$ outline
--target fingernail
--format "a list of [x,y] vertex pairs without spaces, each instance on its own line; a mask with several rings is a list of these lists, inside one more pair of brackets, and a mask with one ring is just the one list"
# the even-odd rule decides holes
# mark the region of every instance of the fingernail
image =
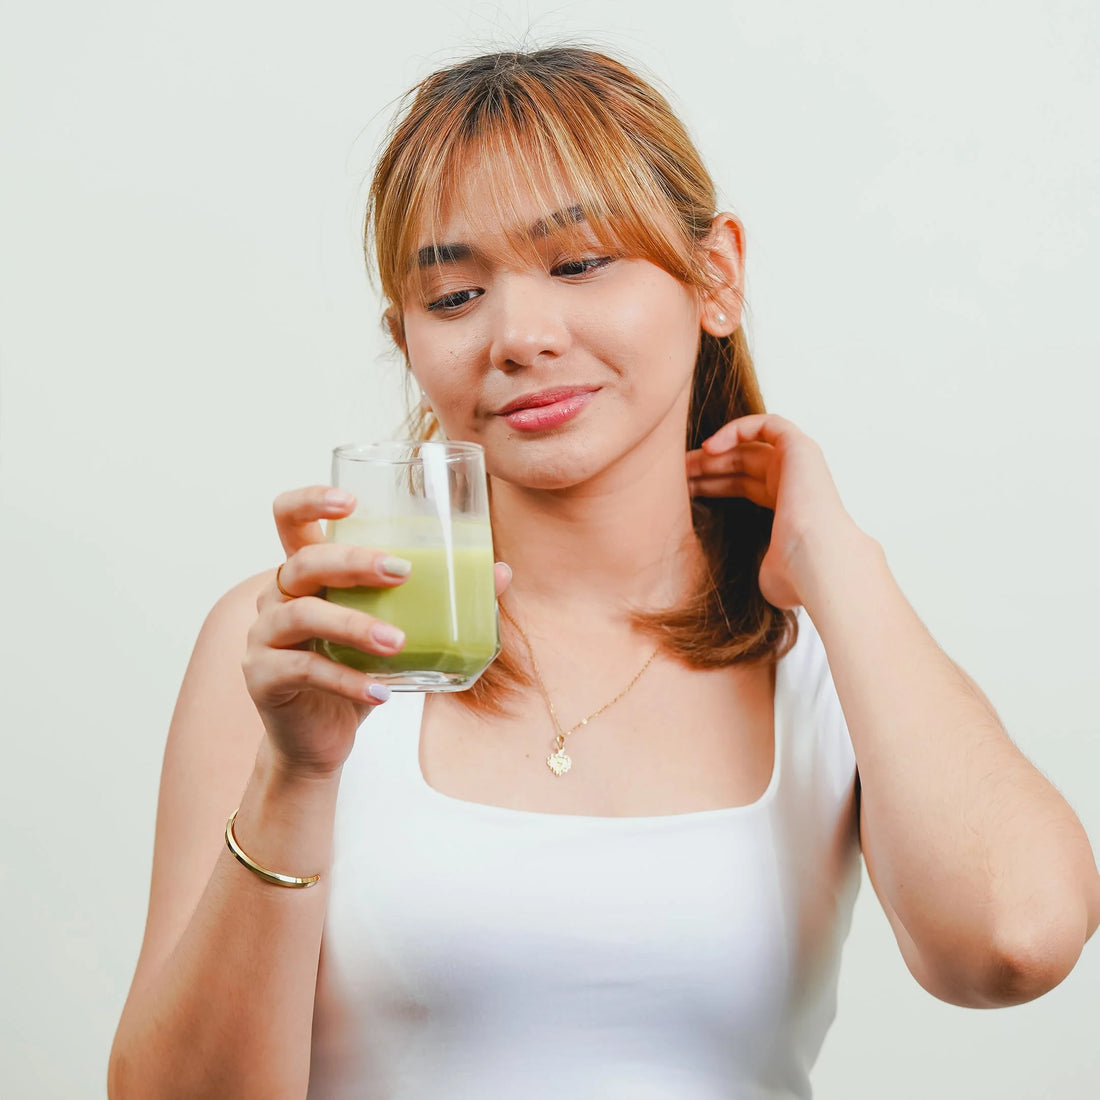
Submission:
[[507,563],[503,562],[497,562],[496,565],[501,566],[506,570],[508,575],[508,579],[511,580],[513,576],[513,571]]
[[326,509],[337,510],[344,510],[353,503],[354,499],[353,495],[346,490],[333,488],[329,490],[323,498],[323,502]]
[[383,684],[374,683],[369,686],[366,692],[367,697],[379,703],[383,703],[389,699],[391,695],[391,689]]
[[405,636],[401,630],[387,623],[376,623],[371,629],[371,637],[376,643],[388,647],[398,647],[404,644]]
[[392,556],[386,556],[381,559],[380,564],[380,568],[383,573],[390,576],[399,577],[404,577],[410,574],[412,567],[412,563],[405,559]]

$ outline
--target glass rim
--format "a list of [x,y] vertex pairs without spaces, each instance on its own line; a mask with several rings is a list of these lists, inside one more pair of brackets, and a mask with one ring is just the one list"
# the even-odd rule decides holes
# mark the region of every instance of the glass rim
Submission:
[[333,448],[333,460],[391,465],[411,465],[421,463],[424,452],[442,452],[446,462],[481,457],[485,453],[481,444],[465,441],[437,440],[387,440],[367,443],[346,443]]

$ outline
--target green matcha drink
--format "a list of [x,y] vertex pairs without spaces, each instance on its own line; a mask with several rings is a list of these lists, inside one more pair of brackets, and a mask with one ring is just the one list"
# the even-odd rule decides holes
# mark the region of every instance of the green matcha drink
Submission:
[[406,690],[454,690],[468,687],[492,661],[499,649],[491,532],[487,522],[454,520],[445,529],[435,520],[416,518],[371,521],[353,517],[333,523],[329,533],[330,540],[374,547],[411,562],[412,570],[406,581],[396,588],[359,587],[327,590],[327,600],[362,611],[403,629],[407,640],[401,652],[390,657],[370,654],[351,647],[318,640],[317,649],[329,657]]

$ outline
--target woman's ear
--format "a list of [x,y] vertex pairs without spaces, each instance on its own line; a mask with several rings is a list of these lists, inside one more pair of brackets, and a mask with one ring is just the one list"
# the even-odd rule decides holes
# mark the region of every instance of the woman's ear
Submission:
[[402,317],[400,313],[393,305],[385,310],[383,317],[390,336],[401,353],[407,358],[407,351]]
[[701,244],[711,285],[702,300],[700,322],[703,329],[713,336],[729,336],[740,326],[744,284],[744,230],[739,220],[727,211],[715,215],[708,235]]

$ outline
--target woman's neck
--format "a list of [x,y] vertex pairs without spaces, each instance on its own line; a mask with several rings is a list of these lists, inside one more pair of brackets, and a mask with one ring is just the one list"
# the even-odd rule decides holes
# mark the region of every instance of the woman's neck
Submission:
[[676,463],[643,461],[640,454],[580,486],[552,491],[527,489],[493,478],[493,520],[498,556],[513,569],[512,604],[524,613],[564,615],[575,621],[594,618],[626,620],[630,609],[656,609],[673,605],[691,590],[704,558],[693,529],[690,498],[684,468]]

